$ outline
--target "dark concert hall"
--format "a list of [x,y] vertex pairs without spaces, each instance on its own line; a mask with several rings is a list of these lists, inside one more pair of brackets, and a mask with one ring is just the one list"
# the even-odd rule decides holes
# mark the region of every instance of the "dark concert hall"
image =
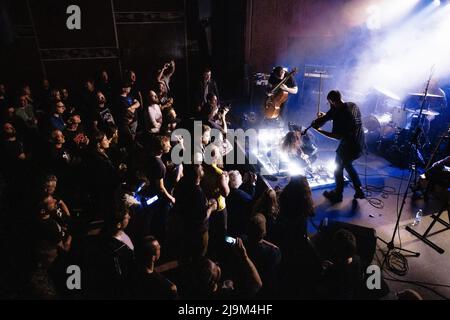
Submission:
[[450,83],[450,0],[0,0],[0,297],[1,301],[48,300],[67,301],[118,300],[165,301],[151,304],[150,316],[166,314],[181,319],[275,317],[283,310],[296,315],[302,302],[324,301],[450,300]]

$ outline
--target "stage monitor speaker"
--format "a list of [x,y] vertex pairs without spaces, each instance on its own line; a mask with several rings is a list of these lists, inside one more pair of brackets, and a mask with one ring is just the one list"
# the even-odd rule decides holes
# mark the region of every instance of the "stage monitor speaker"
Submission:
[[361,259],[364,267],[365,268],[371,264],[375,254],[377,238],[375,229],[337,221],[330,221],[326,227],[322,225],[318,232],[312,237],[312,241],[323,258],[327,259],[332,257],[333,239],[334,234],[341,229],[345,229],[353,233],[356,239],[357,247],[357,253]]

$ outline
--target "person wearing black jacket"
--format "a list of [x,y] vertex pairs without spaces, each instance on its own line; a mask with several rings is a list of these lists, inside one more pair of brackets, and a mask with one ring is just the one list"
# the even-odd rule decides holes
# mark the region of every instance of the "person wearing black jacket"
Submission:
[[247,181],[247,183],[243,184],[242,177],[239,171],[230,171],[228,174],[230,179],[229,184],[230,192],[226,199],[226,203],[228,210],[228,234],[232,236],[236,236],[240,237],[245,234],[246,224],[249,218],[254,198],[255,189],[256,175],[252,174],[246,174],[250,176],[251,181]]
[[[131,94],[132,84],[129,82],[124,82],[122,85],[121,93],[118,99],[116,107],[116,111],[115,111],[117,119],[121,120],[121,124],[119,126],[127,125],[129,128],[133,137],[135,136],[137,131],[138,125],[138,110],[141,106],[140,102],[135,98]],[[128,114],[133,116],[131,123],[128,122]]]
[[118,168],[116,168],[107,153],[110,143],[105,133],[99,132],[96,136],[93,145],[94,149],[90,156],[90,160],[88,163],[89,169],[88,171],[89,175],[87,178],[89,182],[94,209],[95,214],[108,220],[111,220],[111,214],[114,208],[112,199],[114,199],[114,195],[121,182],[122,174],[127,168],[123,165]]
[[199,84],[198,96],[197,97],[198,105],[201,105],[207,102],[207,97],[209,93],[213,94],[219,98],[219,92],[218,87],[216,82],[212,77],[212,73],[210,68],[205,68],[202,75],[203,75],[201,80]]
[[134,289],[135,298],[141,299],[158,300],[174,300],[177,296],[177,289],[175,284],[174,284],[155,269],[155,263],[160,259],[161,253],[161,246],[156,238],[152,236],[146,236],[137,250],[138,254],[137,255],[139,261],[139,265],[135,283],[133,287]]
[[[343,173],[344,169],[347,171],[355,189],[354,199],[358,199],[366,198],[361,188],[361,183],[358,174],[354,168],[352,163],[362,155],[365,148],[365,143],[364,132],[362,127],[361,114],[357,104],[350,102],[343,102],[340,91],[334,90],[328,93],[327,98],[330,105],[330,109],[326,114],[322,113],[318,114],[318,118],[312,122],[312,127],[324,136],[341,141],[336,151],[336,165],[335,176],[336,188],[332,191],[325,191],[323,195],[332,202],[341,202],[344,188],[344,178]],[[323,131],[320,127],[330,120],[334,121],[332,132]]]
[[[128,299],[132,297],[132,289],[133,277],[136,272],[136,267],[134,249],[134,245],[130,238],[125,231],[128,225],[130,219],[129,210],[120,198],[118,199],[117,207],[113,209],[115,213],[111,222],[105,226],[104,232],[91,246],[96,246],[86,258],[84,267],[85,273],[87,297],[97,299]],[[114,203],[114,197],[109,200]]]
[[184,176],[176,186],[174,192],[175,199],[177,199],[173,209],[176,215],[180,218],[182,226],[183,233],[182,247],[183,245],[182,256],[187,260],[194,257],[196,258],[205,256],[208,248],[209,236],[209,218],[212,212],[217,209],[217,202],[213,199],[208,200],[200,185],[204,173],[202,165],[194,165],[190,164],[184,166]]

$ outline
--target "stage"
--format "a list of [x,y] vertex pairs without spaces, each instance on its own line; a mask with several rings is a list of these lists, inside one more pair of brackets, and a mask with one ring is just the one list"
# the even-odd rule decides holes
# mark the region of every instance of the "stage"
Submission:
[[[316,231],[314,225],[318,226],[325,217],[329,221],[339,221],[375,229],[379,237],[387,241],[391,239],[395,226],[397,210],[400,206],[410,171],[400,169],[391,165],[387,160],[370,153],[367,157],[362,157],[354,163],[364,186],[368,185],[371,190],[375,187],[384,188],[384,193],[380,191],[371,193],[367,199],[353,201],[353,190],[349,185],[345,189],[343,202],[333,205],[328,202],[322,195],[323,189],[312,190],[316,211],[316,215],[309,224],[308,231],[313,235]],[[430,215],[438,211],[441,204],[431,197],[426,203],[423,199],[411,200],[412,192],[409,192],[400,221],[400,232],[395,241],[396,245],[401,241],[403,248],[420,252],[420,257],[408,257],[409,270],[406,276],[400,277],[384,271],[384,278],[395,278],[404,281],[419,281],[442,285],[450,285],[450,279],[448,272],[450,265],[450,230],[431,236],[429,239],[447,251],[443,255],[440,254],[405,230],[405,227],[412,223],[416,213],[419,209],[423,209],[424,217],[419,225],[413,228],[422,234],[432,220]],[[386,281],[392,292],[410,288],[416,290],[426,299],[443,299],[429,290],[422,287],[404,282],[390,281]],[[382,262],[383,256],[379,249],[387,248],[381,241],[377,241],[377,250],[374,263],[378,259]],[[450,297],[450,287],[444,287],[430,286],[446,297]],[[319,156],[328,157],[334,150],[321,150]],[[369,201],[379,205],[381,199],[383,208],[378,209],[371,205]],[[443,229],[442,225],[436,224],[432,232]],[[446,215],[442,217],[447,220]]]
[[[347,181],[342,202],[333,205],[322,195],[323,191],[334,187],[334,181],[330,178],[330,183],[319,187],[315,186],[311,188],[315,207],[316,215],[308,224],[308,231],[311,237],[317,232],[317,228],[325,219],[330,223],[337,221],[374,229],[379,237],[387,242],[391,240],[397,216],[408,181],[410,171],[393,165],[386,159],[376,154],[370,152],[353,163],[358,172],[364,189],[370,191],[366,199],[358,200],[353,199],[354,191],[351,184]],[[404,249],[420,252],[420,257],[408,257],[409,270],[405,276],[398,276],[389,271],[382,274],[392,293],[409,288],[416,290],[426,299],[443,299],[440,296],[425,288],[409,283],[409,281],[417,281],[440,285],[449,285],[449,287],[429,286],[442,295],[450,298],[450,278],[447,273],[450,266],[450,230],[435,234],[435,232],[443,229],[442,225],[436,224],[431,233],[430,240],[445,250],[445,254],[440,254],[405,230],[414,220],[416,213],[419,209],[423,210],[424,216],[420,224],[412,228],[422,234],[432,221],[431,214],[439,212],[441,203],[431,196],[427,202],[422,199],[412,199],[413,193],[409,190],[400,221],[400,232],[396,234],[395,245],[401,244]],[[337,143],[329,139],[318,137],[319,150],[317,154],[317,164],[329,164],[334,158]],[[259,175],[261,187],[282,188],[289,182],[289,175],[285,171],[283,174],[265,175]],[[378,239],[376,253],[373,264],[381,265],[383,258],[383,253],[379,250],[386,250],[386,245]],[[443,219],[447,221],[447,215],[443,214]]]

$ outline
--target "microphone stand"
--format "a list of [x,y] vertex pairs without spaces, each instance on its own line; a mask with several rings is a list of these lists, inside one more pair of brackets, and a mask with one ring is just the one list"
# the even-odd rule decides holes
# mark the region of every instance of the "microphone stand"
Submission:
[[434,65],[433,67],[430,76],[428,80],[425,88],[422,102],[420,108],[417,125],[413,132],[410,142],[410,152],[413,152],[414,162],[415,168],[414,182],[411,186],[411,188],[414,192],[418,189],[416,188],[417,184],[417,167],[418,163],[417,158],[420,158],[420,161],[425,165],[426,165],[419,147],[420,145],[420,141],[421,137],[424,133],[423,125],[424,119],[423,113],[425,106],[429,89],[430,84],[434,71],[433,72]]
[[417,166],[418,147],[420,135],[423,131],[421,118],[423,114],[423,108],[424,108],[427,95],[433,72],[432,72],[429,79],[428,79],[424,94],[424,98],[422,102],[419,114],[419,121],[409,142],[410,145],[409,152],[410,172],[407,186],[404,192],[401,206],[397,215],[396,223],[394,229],[392,236],[389,242],[377,237],[378,239],[387,245],[387,251],[384,255],[383,262],[381,268],[382,269],[390,256],[392,251],[395,250],[403,251],[408,253],[415,257],[419,257],[420,253],[395,246],[395,238],[398,230],[399,233],[399,227],[401,216],[402,215],[409,189],[413,180],[413,177],[417,178],[417,171],[416,164]]

